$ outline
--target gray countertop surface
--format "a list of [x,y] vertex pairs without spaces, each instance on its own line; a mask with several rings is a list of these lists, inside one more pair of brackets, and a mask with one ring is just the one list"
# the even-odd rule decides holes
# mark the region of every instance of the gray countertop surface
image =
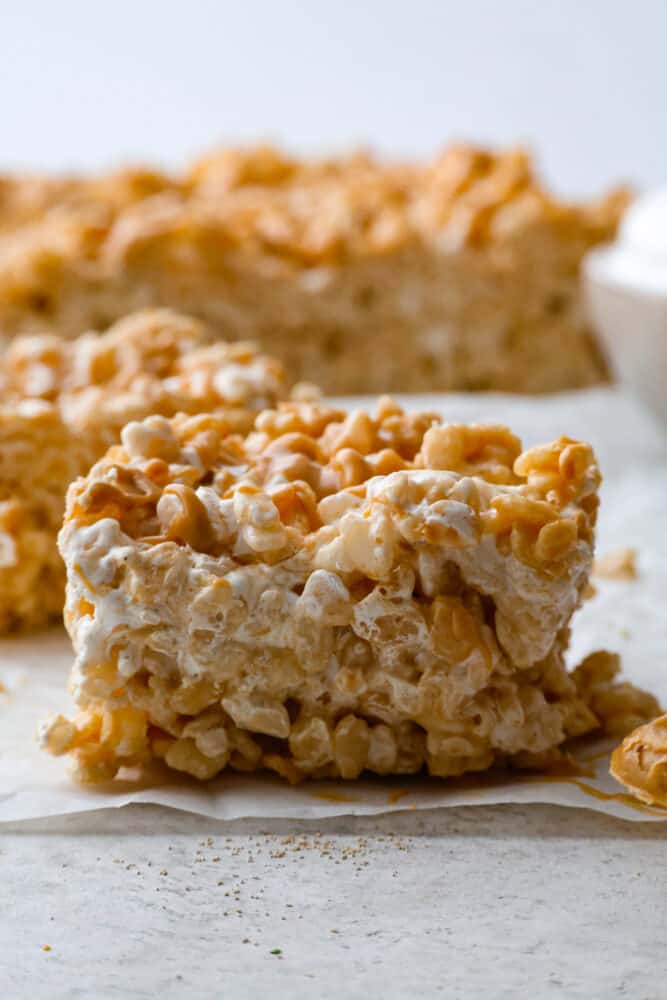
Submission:
[[61,998],[324,998],[427,997],[662,998],[667,995],[667,871],[664,863],[667,828],[662,824],[626,823],[592,812],[548,806],[500,806],[426,811],[320,821],[218,821],[150,806],[133,807],[0,827],[0,996],[5,1000]]

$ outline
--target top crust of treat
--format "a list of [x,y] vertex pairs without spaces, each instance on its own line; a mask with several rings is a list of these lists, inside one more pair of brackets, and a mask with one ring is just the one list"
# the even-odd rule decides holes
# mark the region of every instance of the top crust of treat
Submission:
[[[110,517],[118,521],[124,534],[145,546],[173,542],[215,556],[231,552],[245,561],[264,560],[274,564],[306,546],[315,548],[322,566],[329,532],[331,561],[343,566],[369,554],[362,571],[378,580],[390,572],[402,541],[466,546],[485,534],[493,535],[497,547],[549,575],[565,573],[569,557],[583,541],[590,548],[596,513],[599,475],[590,446],[566,438],[522,452],[519,440],[504,426],[444,424],[436,414],[406,414],[391,399],[382,398],[374,416],[358,410],[350,414],[308,403],[285,403],[256,417],[254,430],[245,437],[232,433],[224,417],[180,415],[170,421],[156,416],[124,427],[122,441],[69,490],[67,518],[82,527]],[[350,551],[340,550],[339,527],[357,519]],[[381,520],[379,537],[370,537]]]
[[[589,245],[611,238],[628,200],[628,191],[619,189],[600,200],[582,204],[563,202],[548,192],[537,178],[528,153],[518,148],[496,153],[468,145],[452,145],[428,164],[382,162],[364,152],[326,160],[297,160],[270,146],[220,150],[201,159],[181,176],[167,176],[143,169],[129,170],[96,179],[0,178],[0,269],[11,287],[25,270],[57,273],[65,260],[77,260],[84,268],[93,265],[103,274],[134,266],[186,269],[195,261],[215,271],[223,254],[241,268],[263,261],[265,268],[333,266],[351,258],[380,256],[423,241],[436,242],[443,251],[503,245],[542,225],[556,231],[560,236]],[[11,300],[12,288],[2,293]]]

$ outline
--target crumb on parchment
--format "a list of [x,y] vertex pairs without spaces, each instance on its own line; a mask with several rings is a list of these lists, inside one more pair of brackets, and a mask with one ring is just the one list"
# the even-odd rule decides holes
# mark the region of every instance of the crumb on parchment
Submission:
[[632,548],[620,548],[601,555],[594,560],[593,575],[598,578],[616,580],[634,580],[638,578],[637,561],[637,551]]

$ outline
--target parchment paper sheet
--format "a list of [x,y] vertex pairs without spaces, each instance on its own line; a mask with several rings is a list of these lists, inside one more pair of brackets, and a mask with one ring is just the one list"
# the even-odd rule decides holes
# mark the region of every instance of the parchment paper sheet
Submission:
[[[0,730],[0,821],[11,821],[121,806],[133,801],[161,804],[218,818],[259,817],[323,818],[343,814],[370,814],[394,810],[514,802],[540,802],[599,810],[629,820],[666,820],[667,812],[638,805],[608,775],[608,748],[589,745],[577,751],[587,775],[574,778],[505,775],[452,781],[419,778],[309,783],[294,788],[270,776],[226,775],[205,785],[159,773],[138,783],[120,782],[90,790],[77,787],[68,779],[65,761],[50,758],[36,747],[35,733],[38,722],[50,712],[72,710],[65,684],[72,658],[69,642],[63,630],[55,629],[39,636],[0,641]],[[497,395],[405,397],[402,401],[411,408],[433,409],[453,420],[506,422],[529,446],[565,434],[593,442],[604,476],[597,552],[630,546],[638,551],[639,577],[634,581],[595,581],[599,592],[574,617],[572,664],[594,648],[606,648],[621,652],[626,676],[651,690],[667,707],[667,441],[652,420],[635,404],[613,389],[538,398]],[[344,400],[344,406],[357,405],[357,400]]]

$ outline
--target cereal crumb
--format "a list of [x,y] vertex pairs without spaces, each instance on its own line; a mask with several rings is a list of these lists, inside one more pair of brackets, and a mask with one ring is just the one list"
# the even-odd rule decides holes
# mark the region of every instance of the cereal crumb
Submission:
[[637,563],[637,553],[635,549],[629,548],[621,548],[607,553],[597,558],[594,563],[593,574],[600,578],[618,580],[634,580],[638,578]]

